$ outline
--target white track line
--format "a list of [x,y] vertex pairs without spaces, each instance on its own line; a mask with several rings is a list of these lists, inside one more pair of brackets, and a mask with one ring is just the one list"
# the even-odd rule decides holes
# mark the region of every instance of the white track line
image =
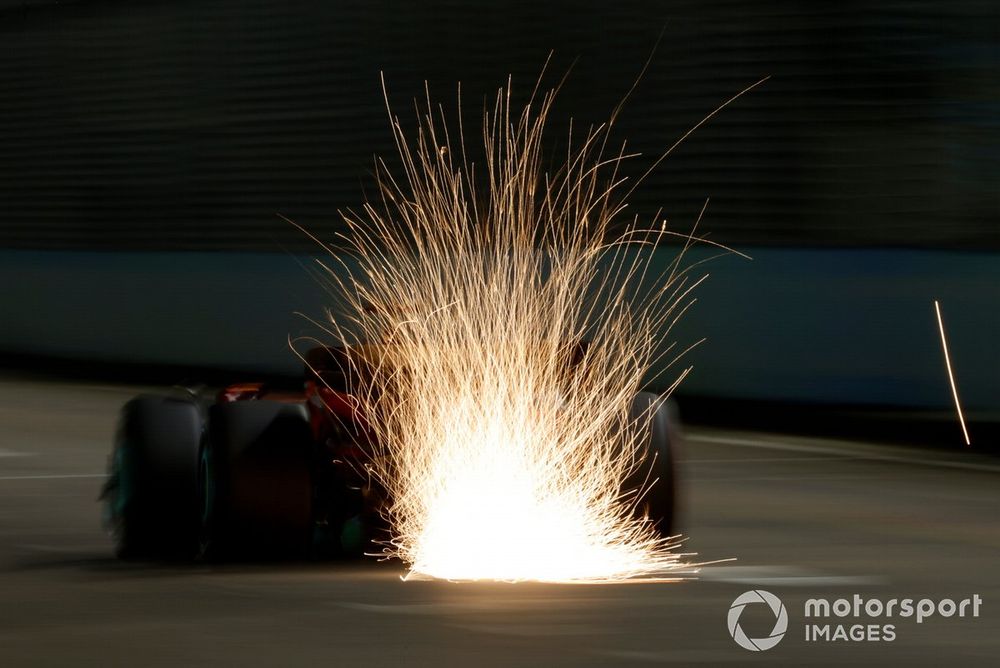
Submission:
[[733,458],[703,459],[679,459],[680,463],[685,464],[711,464],[754,463],[791,462],[810,462],[820,460],[842,460],[857,459],[852,455],[819,455],[815,456],[783,457],[755,457]]
[[38,453],[30,453],[10,450],[4,448],[0,448],[0,458],[15,457],[23,457],[34,456]]
[[802,587],[875,586],[887,583],[887,578],[879,575],[852,575],[846,576],[812,571],[790,566],[725,566],[713,567],[709,566],[704,568],[699,575],[700,580],[739,584]]
[[[716,444],[767,449],[792,452],[849,457],[856,459],[899,463],[993,473],[1000,473],[1000,465],[939,459],[874,452],[870,449],[855,449],[831,446],[813,445],[801,445],[757,439],[691,434],[687,439],[692,441]],[[883,446],[887,449],[894,449],[900,446]]]
[[98,474],[52,474],[32,475],[10,476],[0,476],[0,481],[35,480],[81,479],[92,478],[106,478],[108,474],[100,473]]

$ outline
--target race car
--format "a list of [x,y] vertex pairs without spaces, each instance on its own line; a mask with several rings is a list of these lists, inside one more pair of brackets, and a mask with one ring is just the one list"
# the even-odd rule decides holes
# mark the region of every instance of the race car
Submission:
[[[103,490],[105,521],[115,540],[118,556],[128,559],[160,559],[335,558],[380,551],[379,542],[389,537],[385,517],[390,499],[377,481],[366,475],[364,463],[373,451],[373,437],[348,388],[343,348],[318,346],[307,353],[303,387],[290,392],[260,383],[233,383],[211,397],[195,389],[180,387],[165,395],[144,394],[131,399],[121,410],[107,481]],[[675,458],[681,435],[674,405],[649,392],[638,392],[632,403],[632,418],[646,421],[645,437],[648,456],[622,487],[633,490],[656,480],[634,511],[655,520],[662,535],[673,535],[676,495]]]

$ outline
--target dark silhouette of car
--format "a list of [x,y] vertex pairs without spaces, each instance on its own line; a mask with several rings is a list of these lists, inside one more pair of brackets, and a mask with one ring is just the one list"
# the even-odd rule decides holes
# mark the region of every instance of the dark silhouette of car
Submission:
[[[371,429],[348,390],[344,348],[318,346],[307,353],[302,389],[286,390],[259,383],[233,383],[212,396],[183,387],[164,395],[144,394],[131,399],[122,409],[110,463],[110,475],[103,491],[106,521],[114,536],[119,557],[133,559],[333,558],[382,551],[378,542],[388,537],[385,513],[389,500],[384,489],[367,472],[365,464],[373,453]],[[662,535],[671,535],[674,528],[676,492],[675,453],[681,438],[675,406],[654,394],[640,391],[632,403],[632,418],[646,421],[647,458],[622,486],[632,490],[655,480],[635,510],[655,520]]]

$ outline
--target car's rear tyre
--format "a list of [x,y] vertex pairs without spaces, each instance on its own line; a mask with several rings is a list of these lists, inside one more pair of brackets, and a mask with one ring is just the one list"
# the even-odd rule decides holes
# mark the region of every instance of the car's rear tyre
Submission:
[[203,409],[193,399],[148,395],[141,395],[129,401],[121,411],[111,460],[110,475],[104,491],[106,516],[116,542],[117,553],[121,558],[190,559],[197,551],[199,530],[198,498],[198,463],[205,422]]
[[261,558],[300,556],[305,554],[311,542],[313,525],[313,486],[311,476],[312,434],[305,405],[259,400],[214,405],[211,410],[210,436],[202,453],[200,466],[203,492],[200,507],[202,520],[201,555],[206,559]]
[[661,536],[673,536],[676,530],[677,502],[677,488],[676,453],[680,446],[681,434],[676,407],[672,402],[650,392],[641,392],[636,394],[631,407],[630,417],[640,427],[644,446],[642,464],[628,479],[622,487],[627,490],[635,490],[647,484],[648,489],[635,508],[636,515],[646,517],[654,521]]

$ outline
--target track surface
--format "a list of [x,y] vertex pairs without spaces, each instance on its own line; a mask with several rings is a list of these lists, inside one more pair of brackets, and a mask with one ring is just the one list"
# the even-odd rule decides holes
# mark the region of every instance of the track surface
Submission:
[[[685,509],[682,520],[688,548],[707,560],[737,557],[737,561],[703,568],[698,580],[679,584],[576,586],[400,582],[398,564],[342,564],[171,567],[117,563],[100,525],[98,498],[117,409],[137,388],[0,379],[0,665],[212,665],[318,665],[592,666],[755,662],[799,664],[995,665],[1000,652],[1000,526],[1000,462],[965,452],[943,453],[726,431],[692,430],[683,459]],[[893,642],[805,642],[803,608],[806,598],[852,598],[855,593],[867,598],[966,598],[978,593],[983,599],[980,618],[880,619],[829,619],[821,623],[896,623]],[[726,619],[733,598],[756,587],[780,596],[789,611],[788,635],[773,650],[749,653],[729,637]],[[741,624],[752,638],[768,635],[774,620],[761,605],[748,607]]]

